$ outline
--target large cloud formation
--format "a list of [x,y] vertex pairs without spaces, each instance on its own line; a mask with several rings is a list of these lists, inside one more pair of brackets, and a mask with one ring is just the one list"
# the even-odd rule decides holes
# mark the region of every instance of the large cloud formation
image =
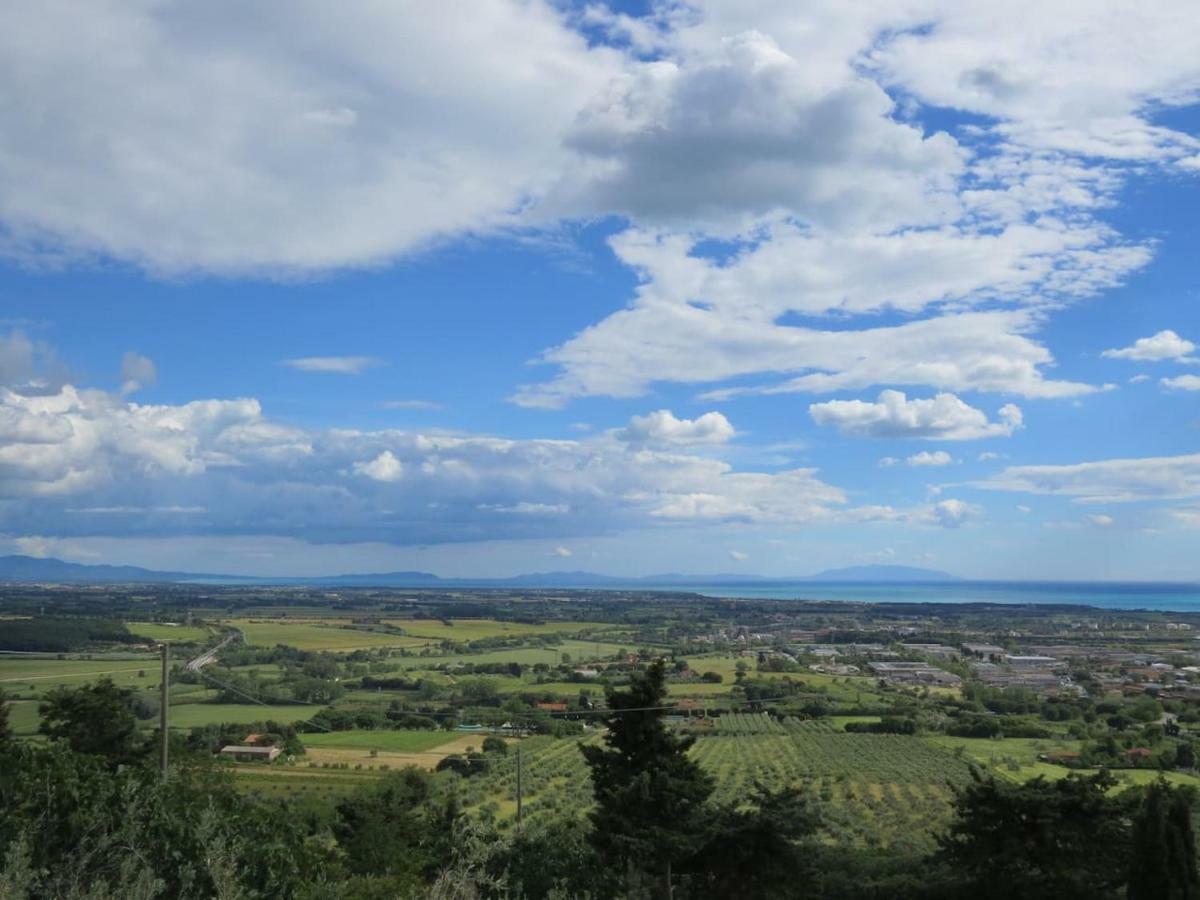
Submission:
[[620,53],[588,44],[549,3],[490,0],[459,4],[345,2],[335,7],[317,0],[252,6],[227,0],[205,3],[48,0],[34,5],[6,5],[0,17],[0,78],[8,87],[0,101],[5,127],[0,135],[0,217],[10,253],[113,257],[163,272],[294,273],[379,262],[445,237],[497,228],[548,187],[564,164],[563,136],[586,102],[622,71]]
[[[671,449],[671,443],[706,442],[724,436],[729,424],[716,412],[689,422],[665,413],[634,420],[633,428],[658,441],[628,441],[629,435],[608,434],[582,441],[512,440],[488,436],[398,431],[304,430],[273,423],[254,399],[206,400],[177,405],[145,405],[99,391],[68,387],[32,396],[8,389],[0,390],[0,529],[55,535],[276,534],[320,541],[375,541],[418,543],[599,534],[634,525],[685,523],[798,524],[861,518],[842,490],[821,480],[811,467],[772,472],[736,471],[728,462]],[[889,519],[944,525],[926,507],[890,513]]]
[[[630,306],[548,349],[541,359],[556,370],[515,394],[522,405],[560,406],[579,396],[636,396],[657,382],[755,381],[750,391],[823,391],[903,386],[1005,392],[1028,397],[1079,395],[1098,386],[1045,377],[1054,357],[1035,338],[1048,309],[1118,284],[1149,260],[1153,246],[1126,240],[1097,216],[1116,201],[1131,166],[1188,176],[1200,171],[1200,139],[1156,122],[1157,112],[1200,97],[1200,20],[1183,0],[1089,5],[1083,29],[1078,3],[980,0],[840,3],[656,3],[639,19],[593,4],[571,10],[543,0],[488,0],[462,5],[303,2],[281,5],[50,1],[8,5],[0,16],[0,76],[11,88],[0,100],[6,126],[0,137],[0,252],[38,261],[115,258],[156,272],[288,275],[379,263],[454,237],[612,217],[627,224],[612,248],[643,280]],[[898,321],[864,328],[856,319],[892,312]],[[951,111],[932,128],[921,119],[928,108]],[[73,21],[75,40],[62,40],[61,22]]]
[[999,411],[998,422],[989,422],[986,414],[964,402],[954,394],[943,393],[929,399],[908,399],[903,392],[885,389],[874,403],[861,401],[831,401],[809,405],[809,413],[817,424],[835,426],[844,434],[879,438],[902,437],[942,440],[964,440],[1010,435],[1024,422],[1021,410],[1015,404],[1006,404]]

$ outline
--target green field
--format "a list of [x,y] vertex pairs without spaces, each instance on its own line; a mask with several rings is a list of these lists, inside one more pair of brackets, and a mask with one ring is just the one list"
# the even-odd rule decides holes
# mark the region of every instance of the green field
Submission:
[[[953,752],[1001,777],[1016,781],[1024,781],[1040,776],[1050,779],[1060,779],[1075,771],[1081,774],[1094,774],[1097,770],[1073,769],[1039,760],[1038,755],[1050,752],[1079,751],[1082,742],[1062,739],[1005,738],[996,739],[957,737],[934,735],[923,739],[935,746]],[[1172,784],[1186,784],[1200,788],[1200,778],[1183,772],[1161,772],[1151,769],[1120,769],[1110,771],[1118,781],[1127,786],[1152,783],[1162,773]]]
[[[142,688],[158,683],[158,656],[147,654],[143,660],[82,659],[24,658],[0,658],[0,689],[10,694],[23,696],[38,695],[61,684],[77,685],[107,677],[124,687]],[[145,672],[144,676],[139,677],[139,672]]]
[[237,786],[248,793],[286,798],[316,797],[329,799],[339,797],[377,780],[384,773],[372,770],[309,768],[304,763],[283,767],[252,764],[230,765]]
[[[821,811],[829,837],[860,847],[896,847],[911,850],[931,850],[936,832],[951,816],[952,784],[964,784],[970,777],[967,763],[917,738],[893,735],[849,734],[816,730],[834,727],[827,719],[785,727],[750,715],[746,727],[782,728],[783,732],[699,737],[691,752],[702,767],[716,778],[715,800],[734,803],[748,796],[756,782],[771,788],[795,785]],[[525,812],[530,817],[585,814],[591,802],[590,781],[576,739],[531,738],[523,741]],[[474,808],[487,808],[502,820],[510,820],[515,808],[515,762],[512,755],[494,763],[486,774],[465,781],[463,803]],[[596,733],[581,740],[599,740]]]
[[382,730],[368,731],[355,730],[324,733],[310,733],[303,736],[302,740],[306,747],[332,747],[376,750],[401,753],[419,752],[432,749],[461,738],[463,734],[446,731],[424,731],[408,730],[386,731]]
[[456,619],[445,621],[429,619],[388,619],[386,624],[402,628],[407,634],[439,641],[448,640],[463,643],[479,639],[531,635],[569,634],[610,629],[612,625],[593,622],[571,621],[544,623],[539,624],[501,621],[489,619]]
[[226,623],[242,631],[248,644],[254,646],[271,647],[282,644],[302,650],[316,651],[347,652],[363,649],[398,647],[413,648],[424,646],[430,642],[425,639],[347,627],[349,620],[336,620],[297,622],[274,620],[235,619]]
[[581,690],[586,690],[594,697],[600,698],[604,696],[604,686],[596,682],[552,682],[536,683],[532,681],[518,681],[514,679],[505,679],[506,683],[500,686],[500,693],[512,693],[551,694],[556,696],[573,698],[578,696]]
[[419,669],[445,665],[502,663],[515,662],[527,665],[542,663],[549,665],[559,665],[565,653],[572,662],[584,662],[612,657],[621,649],[621,645],[567,639],[551,647],[526,647],[469,654],[419,655],[394,658],[393,662],[402,669]]
[[145,623],[131,622],[125,624],[128,632],[152,641],[203,642],[208,639],[210,632],[206,627],[174,626],[161,623]]
[[[318,707],[295,704],[266,706],[258,705],[195,703],[171,704],[169,712],[169,726],[174,729],[187,729],[213,724],[231,723],[244,724],[269,720],[285,723],[291,723],[312,717],[319,711]],[[146,727],[158,727],[156,718]]]
[[40,723],[40,718],[38,714],[38,701],[15,701],[10,704],[9,711],[9,724],[15,734],[19,736],[26,736],[36,734]]
[[832,676],[818,672],[759,672],[754,660],[737,656],[711,655],[688,655],[688,665],[698,673],[716,672],[725,680],[720,684],[671,684],[672,695],[711,696],[715,694],[723,694],[737,684],[738,661],[746,664],[746,678],[778,680],[786,679],[801,683],[808,689],[822,692],[831,701],[850,704],[869,703],[890,698],[878,686],[877,680],[868,676]]

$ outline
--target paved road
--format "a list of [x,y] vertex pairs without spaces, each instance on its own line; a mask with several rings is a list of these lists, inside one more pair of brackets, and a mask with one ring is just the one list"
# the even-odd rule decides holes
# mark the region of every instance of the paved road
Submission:
[[192,671],[196,671],[213,662],[220,651],[231,642],[241,636],[237,631],[231,633],[221,642],[187,663],[185,668]]

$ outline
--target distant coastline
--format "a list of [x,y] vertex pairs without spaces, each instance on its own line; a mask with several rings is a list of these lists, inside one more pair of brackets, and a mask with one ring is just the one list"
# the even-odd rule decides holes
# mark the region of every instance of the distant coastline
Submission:
[[898,566],[863,566],[829,570],[814,575],[780,578],[730,573],[696,576],[675,573],[627,578],[584,572],[543,572],[504,578],[443,578],[428,572],[399,572],[352,574],[318,577],[260,577],[147,570],[139,567],[75,564],[52,558],[0,557],[0,582],[54,584],[133,584],[303,586],[334,588],[372,588],[406,590],[595,590],[692,593],[709,597],[739,599],[817,600],[870,603],[982,603],[1024,605],[1088,606],[1101,609],[1200,612],[1200,582],[1166,582],[1018,581],[966,580],[941,571]]

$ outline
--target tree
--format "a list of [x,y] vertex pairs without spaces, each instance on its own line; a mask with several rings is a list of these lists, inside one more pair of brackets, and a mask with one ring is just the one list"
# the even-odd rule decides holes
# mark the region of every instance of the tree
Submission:
[[1127,892],[1128,900],[1194,900],[1200,896],[1200,876],[1197,871],[1196,849],[1191,820],[1191,797],[1185,788],[1173,788],[1161,779],[1150,787],[1133,821],[1133,842]]
[[[25,742],[13,747],[0,766],[0,869],[16,861],[24,871],[25,891],[13,897],[130,898],[170,897],[182,900],[205,900],[209,898],[296,897],[305,886],[323,881],[328,854],[309,839],[302,816],[281,804],[261,802],[236,790],[229,776],[205,760],[183,760],[167,780],[147,766],[111,767],[102,756],[76,753],[63,742],[40,744]],[[329,889],[309,896],[343,896]],[[0,896],[8,897],[3,886],[6,877],[0,872]]]
[[10,712],[10,707],[6,695],[0,690],[0,750],[3,750],[12,739],[12,730],[9,722]]
[[449,851],[443,845],[457,816],[456,808],[438,809],[433,802],[429,775],[411,767],[388,776],[377,784],[341,801],[337,806],[333,832],[346,856],[347,867],[355,874],[383,876],[406,881],[408,890],[415,890],[420,886],[422,877],[431,873]]
[[713,790],[713,782],[687,754],[694,739],[681,737],[664,726],[662,715],[666,693],[664,665],[660,659],[642,673],[634,675],[627,691],[609,690],[606,746],[585,746],[581,748],[591,772],[596,806],[590,816],[593,827],[591,840],[602,861],[621,879],[628,896],[642,894],[650,883],[658,882],[660,896],[671,897],[671,868],[696,852],[704,838],[701,810]]
[[1185,741],[1179,744],[1176,749],[1174,764],[1175,768],[1191,769],[1196,767],[1196,758],[1194,746],[1189,742]]
[[107,677],[75,689],[60,686],[49,693],[39,707],[42,720],[39,730],[51,738],[63,741],[75,752],[103,757],[113,766],[139,761],[145,755],[146,743],[139,734],[135,712],[133,691],[119,688]]
[[1108,795],[1116,781],[1105,771],[1090,777],[1069,776],[1054,783],[1039,777],[1020,785],[976,773],[973,782],[955,792],[956,819],[941,841],[941,856],[966,877],[969,885],[963,889],[980,898],[1022,897],[1028,900],[1081,900],[1109,895],[1125,881],[1128,860],[1129,830],[1123,802]]
[[799,790],[789,788],[777,793],[770,792],[763,785],[757,785],[749,808],[742,804],[717,809],[709,819],[708,839],[688,865],[688,869],[696,873],[694,891],[698,896],[730,898],[734,900],[768,897],[804,896],[803,887],[812,868],[809,857],[819,820]]
[[483,754],[505,756],[508,752],[508,745],[502,738],[496,735],[489,735],[483,739],[481,747]]

